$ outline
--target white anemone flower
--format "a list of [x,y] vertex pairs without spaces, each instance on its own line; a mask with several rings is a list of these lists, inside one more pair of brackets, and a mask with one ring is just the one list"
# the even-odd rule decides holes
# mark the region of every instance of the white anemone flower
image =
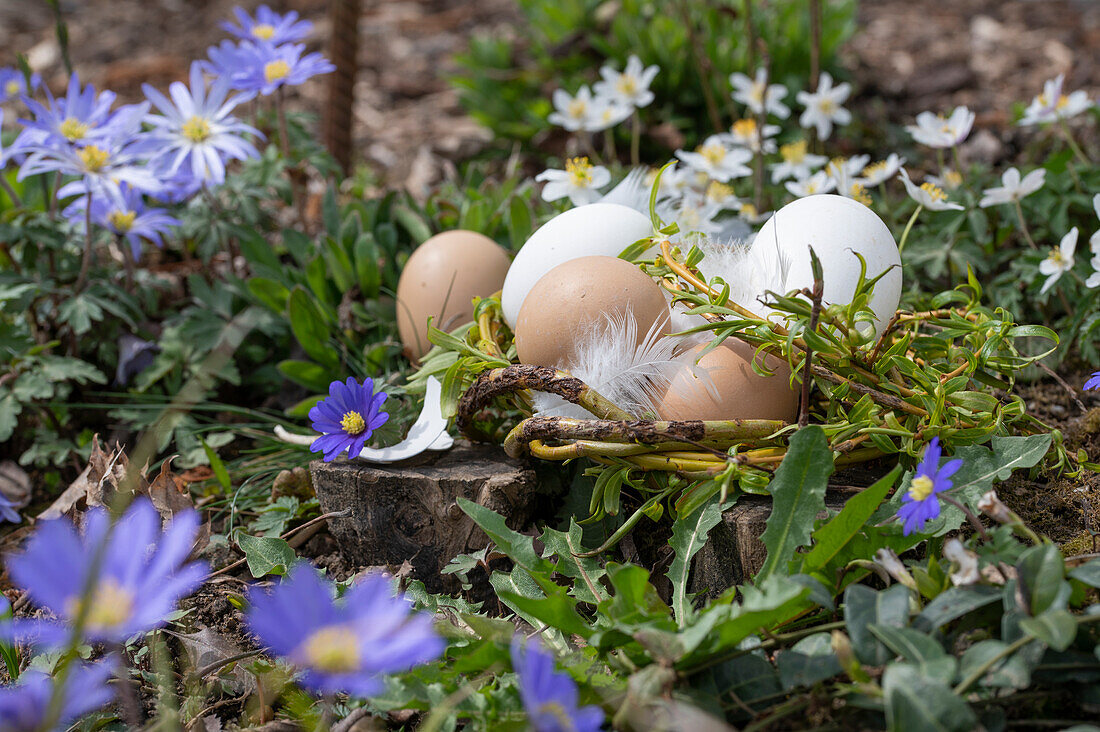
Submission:
[[729,133],[722,135],[724,139],[736,146],[748,148],[755,154],[761,153],[770,154],[776,152],[776,143],[772,138],[780,132],[781,128],[776,125],[765,124],[762,129],[754,118],[744,118],[734,122]]
[[553,201],[568,197],[575,207],[596,202],[601,196],[599,189],[607,185],[611,178],[610,172],[604,166],[592,166],[586,156],[566,160],[565,170],[555,169],[548,169],[536,176],[536,181],[547,182],[542,191],[543,200]]
[[909,196],[923,208],[934,211],[955,210],[964,210],[963,206],[948,200],[948,196],[943,189],[930,182],[926,182],[918,186],[912,182],[906,170],[902,168],[899,175]]
[[1079,90],[1066,95],[1063,90],[1064,73],[1053,79],[1045,82],[1043,92],[1034,98],[1026,109],[1018,124],[1022,126],[1031,126],[1071,118],[1094,106],[1087,92]]
[[1040,263],[1039,268],[1040,273],[1049,277],[1040,289],[1040,294],[1046,293],[1062,276],[1073,268],[1075,261],[1074,254],[1078,237],[1078,230],[1075,226],[1064,236],[1059,244],[1052,248],[1051,253]]
[[[1090,250],[1093,255],[1100,255],[1100,230],[1097,230],[1090,238]],[[1100,219],[1100,192],[1093,197],[1093,205],[1098,219]]]
[[740,210],[743,204],[739,197],[737,196],[733,187],[726,183],[722,183],[717,181],[711,181],[705,192],[706,199],[723,210]]
[[836,185],[836,181],[825,171],[819,171],[811,176],[798,180],[785,182],[785,186],[788,191],[799,198],[817,194],[827,193],[835,189]]
[[848,158],[837,158],[830,161],[826,167],[827,174],[834,180],[837,193],[870,206],[872,202],[870,197],[862,180],[856,177],[865,167],[870,158],[869,155],[859,155]]
[[1092,289],[1100,287],[1100,254],[1098,254],[1092,258],[1090,264],[1094,271],[1086,280],[1085,284],[1087,288]]
[[955,108],[949,117],[944,117],[927,111],[916,115],[916,125],[905,126],[907,130],[916,142],[933,148],[943,149],[956,146],[964,141],[968,136],[973,126],[976,114],[963,105]]
[[938,187],[947,192],[953,191],[959,188],[963,182],[963,178],[961,174],[952,168],[946,167],[941,172],[940,176],[926,175],[924,180]]
[[1042,188],[1045,182],[1045,169],[1040,168],[1032,171],[1022,178],[1020,172],[1016,167],[1011,167],[1002,173],[1001,186],[992,187],[985,190],[979,204],[982,208],[1009,203],[1014,203]]
[[595,92],[630,110],[647,106],[654,100],[654,94],[648,89],[660,68],[656,65],[644,67],[637,55],[630,55],[625,68],[621,73],[609,64],[604,66],[599,70],[603,80],[594,85]]
[[799,180],[809,177],[813,171],[826,163],[828,159],[826,156],[816,155],[808,152],[808,143],[804,138],[795,142],[783,145],[778,150],[783,161],[771,166],[771,175],[772,183],[778,183],[788,178]]
[[622,104],[616,100],[598,94],[588,105],[588,115],[582,129],[591,132],[599,132],[614,127],[629,117],[633,111],[632,107]]
[[717,233],[722,227],[715,220],[721,209],[718,205],[708,199],[703,195],[689,190],[679,201],[669,201],[660,213],[663,220],[672,220],[678,225],[680,236],[684,241],[694,242],[701,238]]
[[805,110],[800,117],[799,123],[804,128],[815,127],[820,140],[828,139],[835,124],[842,127],[851,121],[851,113],[842,106],[850,95],[851,87],[846,81],[834,87],[832,76],[827,72],[821,72],[816,92],[799,91],[796,97],[797,101],[804,106]]
[[548,117],[548,121],[563,128],[568,131],[573,132],[585,129],[591,118],[594,99],[590,88],[586,85],[582,85],[574,97],[561,88],[553,91],[552,100],[555,110]]
[[744,164],[752,159],[752,154],[748,149],[728,146],[721,135],[712,135],[694,152],[676,150],[676,156],[695,171],[704,173],[711,178],[720,182],[727,182],[732,179],[751,175],[752,170]]
[[861,172],[861,176],[858,180],[863,185],[868,188],[876,187],[895,177],[907,160],[892,152],[887,158],[865,166]]
[[788,95],[788,89],[782,84],[766,84],[767,70],[760,67],[755,73],[755,77],[750,79],[746,74],[737,72],[730,75],[729,81],[734,90],[731,95],[734,100],[745,105],[755,114],[767,113],[772,114],[781,119],[787,119],[790,114],[790,108],[781,101]]

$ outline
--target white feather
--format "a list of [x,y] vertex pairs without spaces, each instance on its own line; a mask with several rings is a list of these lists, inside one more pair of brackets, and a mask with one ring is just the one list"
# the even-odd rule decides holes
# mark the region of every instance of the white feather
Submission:
[[730,300],[764,317],[772,310],[760,306],[767,291],[784,293],[784,282],[789,263],[784,263],[777,247],[769,247],[758,239],[750,243],[731,241],[727,244],[711,238],[696,245],[704,253],[704,258],[697,267],[708,281],[714,277],[721,277],[730,287]]
[[[682,365],[676,358],[680,341],[663,335],[665,319],[652,324],[641,344],[637,342],[638,324],[629,308],[625,313],[606,314],[580,334],[576,346],[576,355],[566,369],[601,395],[631,415],[641,418],[646,412],[655,412],[657,403],[669,385],[672,376]],[[535,392],[534,399],[535,412],[541,416],[560,416],[589,419],[593,416],[582,408],[555,395]]]
[[603,203],[614,203],[632,208],[648,216],[649,212],[649,190],[645,180],[647,171],[645,167],[635,168],[619,183],[599,200]]

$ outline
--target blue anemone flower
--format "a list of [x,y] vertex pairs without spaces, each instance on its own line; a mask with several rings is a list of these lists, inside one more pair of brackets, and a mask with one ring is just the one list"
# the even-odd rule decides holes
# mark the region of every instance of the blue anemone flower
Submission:
[[211,60],[209,67],[223,78],[228,78],[232,88],[249,93],[267,96],[275,92],[279,87],[300,85],[313,76],[332,72],[336,68],[322,54],[314,52],[303,55],[306,44],[289,44],[278,46],[245,42],[235,46],[223,42],[220,46],[209,49],[208,54]]
[[0,103],[19,98],[28,94],[41,85],[41,76],[36,73],[32,74],[29,89],[25,76],[21,70],[11,67],[0,68]]
[[907,491],[902,499],[903,505],[897,510],[897,516],[904,522],[903,534],[907,536],[918,530],[922,529],[927,522],[938,517],[941,509],[938,494],[951,489],[953,485],[950,479],[963,464],[963,459],[952,459],[939,468],[942,451],[937,436],[928,445]]
[[228,96],[231,89],[228,79],[216,78],[208,90],[201,62],[195,61],[190,68],[190,87],[178,81],[169,85],[170,100],[148,84],[142,86],[144,93],[161,114],[148,115],[144,120],[154,127],[148,135],[147,151],[158,153],[152,163],[160,172],[162,178],[173,178],[182,167],[189,167],[194,179],[211,184],[221,184],[225,179],[225,162],[229,160],[258,157],[259,153],[246,136],[263,137],[258,131],[234,118],[230,112],[245,99],[244,95]]
[[347,590],[341,601],[334,600],[335,586],[306,563],[299,563],[269,594],[254,588],[249,594],[250,607],[246,615],[248,626],[266,647],[302,671],[301,682],[304,687],[321,694],[342,692],[357,696],[373,696],[384,688],[382,677],[387,674],[405,671],[438,658],[446,646],[433,628],[430,614],[412,612],[412,602],[402,595],[395,596],[391,580],[383,575],[370,575]]
[[13,501],[0,494],[0,521],[7,521],[13,523],[20,523],[22,520],[17,510],[19,506]]
[[224,30],[241,39],[257,42],[264,42],[275,45],[304,40],[312,30],[313,24],[306,20],[299,21],[299,14],[294,11],[281,15],[273,11],[266,5],[259,5],[253,18],[243,9],[238,7],[233,10],[238,25],[225,21],[220,25]]
[[[28,670],[21,675],[17,683],[0,688],[0,730],[7,732],[42,732],[57,681],[40,671]],[[99,663],[73,665],[65,680],[60,715],[53,725],[48,728],[51,732],[67,729],[73,721],[109,703],[114,698],[114,692],[107,682],[114,670],[115,664],[113,659]]]
[[1098,371],[1093,373],[1089,379],[1084,383],[1083,388],[1085,390],[1100,390],[1100,371]]
[[[93,197],[91,209],[91,221],[128,241],[135,261],[140,259],[143,238],[163,249],[164,244],[163,235],[182,223],[164,209],[147,207],[140,192],[128,187],[123,187],[121,201]],[[83,229],[87,199],[82,197],[77,199],[64,211],[64,215]]]
[[322,400],[309,411],[308,415],[312,422],[313,429],[323,434],[310,445],[310,451],[324,453],[324,462],[330,462],[346,449],[351,459],[357,457],[374,432],[388,420],[389,414],[380,410],[387,397],[386,393],[380,390],[375,394],[373,380],[367,376],[362,385],[350,377],[345,382],[335,381],[330,384],[329,397]]
[[596,705],[578,707],[578,689],[572,677],[556,671],[554,657],[535,642],[524,644],[517,635],[510,644],[513,668],[518,675],[520,695],[532,729],[536,732],[595,732],[600,729],[604,719],[603,711]]
[[43,104],[32,99],[25,100],[33,119],[20,121],[25,127],[17,140],[17,146],[28,149],[59,144],[78,147],[108,138],[133,135],[148,110],[148,104],[126,105],[111,111],[117,95],[110,91],[97,92],[92,85],[81,87],[78,75],[74,73],[70,79],[65,96],[56,100],[46,88],[47,103]]
[[[27,590],[31,599],[57,616],[62,622],[17,618],[7,626],[5,635],[35,645],[56,646],[69,640],[72,623],[82,611],[85,619],[84,638],[91,642],[120,643],[132,636],[162,626],[180,599],[192,593],[202,582],[209,568],[201,562],[187,563],[200,522],[197,512],[178,512],[163,533],[159,515],[148,499],[137,498],[112,529],[109,514],[101,508],[87,512],[81,536],[67,518],[42,522],[27,543],[26,551],[7,560],[8,571],[15,584]],[[89,597],[83,597],[86,586],[94,587]],[[101,556],[97,575],[94,559]]]

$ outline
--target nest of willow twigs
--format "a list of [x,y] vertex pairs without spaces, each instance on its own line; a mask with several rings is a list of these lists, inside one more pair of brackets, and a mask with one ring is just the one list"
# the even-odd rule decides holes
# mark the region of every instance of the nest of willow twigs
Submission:
[[[1057,335],[1042,326],[1018,326],[1008,311],[981,305],[981,287],[975,280],[932,299],[933,309],[920,312],[898,311],[877,337],[867,326],[874,316],[867,306],[876,281],[862,278],[850,305],[824,305],[820,278],[811,289],[774,296],[768,306],[784,314],[784,325],[760,317],[728,299],[729,288],[718,279],[707,282],[691,264],[699,255],[693,250],[685,254],[665,241],[657,258],[636,262],[680,302],[706,321],[691,331],[710,333],[715,339],[738,338],[761,353],[785,359],[803,394],[798,424],[772,420],[668,421],[637,420],[571,374],[549,367],[515,364],[513,336],[503,321],[498,297],[481,300],[475,308],[475,321],[449,334],[431,328],[429,337],[435,345],[411,385],[431,374],[440,377],[459,431],[474,440],[502,442],[509,455],[562,461],[581,457],[620,469],[674,473],[690,481],[737,480],[743,490],[764,493],[772,471],[785,455],[790,436],[800,427],[814,422],[824,429],[838,467],[894,454],[916,456],[933,436],[950,446],[986,443],[995,436],[1049,433],[1052,429],[1027,413],[1023,400],[1012,393],[1017,373],[1043,357],[1021,353],[1013,343],[1016,338],[1045,339],[1056,345]],[[530,390],[553,393],[592,412],[593,419],[538,416],[531,410]],[[1060,440],[1056,440],[1051,468],[1072,467]]]

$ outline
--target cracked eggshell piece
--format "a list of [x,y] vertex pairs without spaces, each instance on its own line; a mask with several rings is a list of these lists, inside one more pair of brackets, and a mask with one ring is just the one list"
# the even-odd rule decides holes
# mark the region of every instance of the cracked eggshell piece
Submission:
[[574,208],[556,216],[535,231],[516,255],[503,285],[502,308],[505,320],[511,328],[515,328],[525,299],[539,280],[553,268],[570,260],[587,256],[603,256],[616,257],[631,244],[652,234],[652,226],[648,217],[630,207],[611,203],[595,203]]
[[889,270],[876,284],[869,306],[875,314],[874,328],[876,335],[880,334],[896,311],[900,301],[902,286],[901,258],[894,239],[887,225],[868,207],[854,200],[834,194],[820,194],[801,198],[782,207],[766,222],[753,242],[753,247],[773,247],[786,267],[783,291],[814,287],[809,247],[813,247],[823,266],[824,302],[831,304],[845,304],[851,301],[858,283],[860,263],[854,252],[858,252],[866,261],[866,278],[871,279]]

